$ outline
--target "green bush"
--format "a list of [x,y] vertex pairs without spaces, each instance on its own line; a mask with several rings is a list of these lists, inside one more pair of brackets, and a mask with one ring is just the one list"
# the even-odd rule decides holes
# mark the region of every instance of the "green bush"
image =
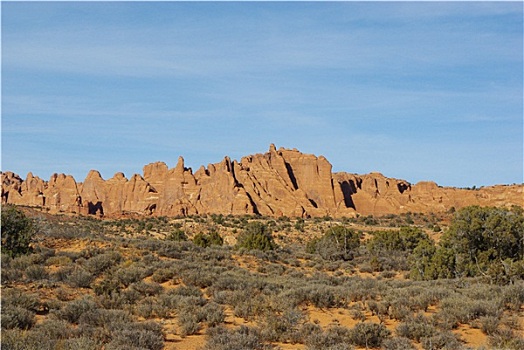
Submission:
[[429,240],[429,236],[419,228],[413,227],[401,227],[399,231],[395,230],[379,231],[373,233],[373,237],[367,242],[367,247],[370,252],[376,254],[383,254],[389,252],[399,251],[411,253],[418,246],[421,241]]
[[209,234],[200,233],[196,234],[194,238],[193,239],[193,243],[198,246],[204,247],[208,247],[213,245],[222,246],[223,244],[223,239],[217,231],[216,229],[211,229],[209,233]]
[[237,240],[237,248],[243,248],[247,250],[254,250],[267,251],[275,249],[276,245],[273,240],[270,230],[267,225],[258,221],[248,223],[247,227],[244,230],[239,236]]
[[166,236],[166,240],[179,242],[180,241],[187,241],[187,236],[183,230],[177,228],[172,231]]
[[14,206],[6,205],[2,208],[1,215],[1,250],[3,254],[6,254],[12,257],[20,255],[31,253],[30,243],[37,230],[37,228],[33,220],[29,218],[19,209]]
[[353,251],[357,249],[360,245],[360,234],[343,226],[338,225],[330,228],[321,238],[314,239],[309,242],[306,247],[306,251],[309,253],[318,253],[323,259],[330,260],[349,260],[353,258]]

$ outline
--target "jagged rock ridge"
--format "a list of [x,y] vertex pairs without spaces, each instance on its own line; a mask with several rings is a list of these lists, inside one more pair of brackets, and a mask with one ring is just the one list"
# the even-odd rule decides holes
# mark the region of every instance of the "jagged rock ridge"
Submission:
[[225,157],[221,162],[200,167],[193,175],[192,169],[184,167],[184,159],[180,156],[176,167],[171,169],[163,162],[150,163],[143,168],[143,176],[135,174],[128,180],[122,172],[105,181],[97,170],[90,171],[83,183],[77,183],[71,175],[55,174],[47,182],[29,173],[24,181],[11,171],[2,173],[2,203],[40,207],[52,213],[69,213],[117,216],[129,214],[160,215],[170,216],[200,214],[257,214],[276,217],[281,216],[298,217],[341,216],[398,214],[404,212],[437,212],[469,205],[524,206],[523,185],[501,185],[472,190],[439,187],[434,182],[423,182],[413,185],[406,181],[386,177],[378,173],[363,175],[344,173],[332,173],[332,165],[322,156],[316,156],[271,145],[268,152],[244,157],[238,162]]

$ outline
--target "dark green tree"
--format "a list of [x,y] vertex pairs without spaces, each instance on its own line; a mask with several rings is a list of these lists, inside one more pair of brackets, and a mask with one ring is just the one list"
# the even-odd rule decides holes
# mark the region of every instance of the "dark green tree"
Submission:
[[427,240],[423,240],[417,246],[414,250],[412,255],[410,258],[411,266],[412,266],[410,275],[412,279],[423,280],[431,279],[435,278],[433,274],[433,258],[435,254],[436,250],[435,244],[431,241]]
[[31,249],[30,245],[32,238],[36,232],[36,226],[33,220],[29,218],[19,209],[14,206],[9,205],[2,207],[1,218],[1,252],[12,257],[29,253]]
[[486,274],[493,263],[501,263],[505,261],[519,261],[524,259],[524,217],[522,208],[516,207],[511,209],[488,207],[471,206],[462,209],[457,212],[449,229],[442,238],[441,246],[452,251],[455,257],[455,271],[456,275],[473,276]]
[[372,253],[386,253],[394,251],[401,251],[411,253],[418,246],[421,241],[429,241],[430,239],[428,235],[422,231],[422,229],[415,227],[401,227],[398,231],[394,230],[380,231],[374,233],[372,238],[369,241],[367,245],[368,250]]
[[513,209],[489,207],[469,206],[456,211],[455,216],[448,231],[443,235],[438,248],[427,245],[418,245],[413,252],[411,277],[418,279],[453,278],[457,277],[480,276],[488,277],[495,283],[506,283],[514,279],[521,279],[524,275],[524,217],[522,208],[513,206]]

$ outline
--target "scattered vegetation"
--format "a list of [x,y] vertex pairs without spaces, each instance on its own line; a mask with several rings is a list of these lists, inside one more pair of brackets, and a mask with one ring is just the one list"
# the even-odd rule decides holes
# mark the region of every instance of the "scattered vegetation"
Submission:
[[[161,349],[184,348],[184,341],[195,336],[205,337],[204,349],[277,349],[284,344],[309,349],[458,349],[475,348],[460,334],[463,327],[474,329],[482,336],[482,348],[520,349],[524,347],[522,328],[524,297],[523,251],[524,223],[522,210],[470,207],[448,213],[446,217],[413,213],[380,218],[370,217],[347,219],[321,218],[309,219],[215,216],[102,220],[83,217],[52,216],[12,207],[2,212],[2,329],[1,346],[10,349]],[[10,243],[4,246],[4,230],[10,230]]]

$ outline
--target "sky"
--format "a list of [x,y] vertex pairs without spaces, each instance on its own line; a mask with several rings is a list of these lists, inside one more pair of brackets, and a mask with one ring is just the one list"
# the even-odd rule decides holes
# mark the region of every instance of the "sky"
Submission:
[[1,171],[14,171],[24,179],[29,171],[47,181],[53,173],[72,174],[80,183],[91,169],[98,169],[106,180],[121,171],[129,178],[149,162],[162,161],[174,168],[180,155],[195,172],[200,166],[220,162],[226,155],[237,160],[246,155],[267,152],[270,144],[328,158],[335,171],[363,174],[375,171],[413,183],[430,179],[443,186],[465,187],[523,183],[523,2],[9,2],[1,1],[2,76]]

